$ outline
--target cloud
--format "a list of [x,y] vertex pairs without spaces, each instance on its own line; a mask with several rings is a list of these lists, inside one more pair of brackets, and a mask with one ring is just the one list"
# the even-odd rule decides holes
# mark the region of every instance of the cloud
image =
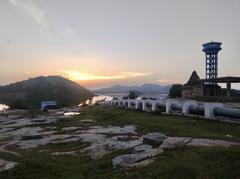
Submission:
[[161,80],[156,80],[161,84],[165,84],[165,85],[178,83],[182,83],[182,81],[180,80],[164,79],[159,79]]
[[31,72],[26,70],[26,71],[23,72],[26,74],[31,74]]
[[45,26],[47,25],[46,12],[37,6],[38,5],[34,3],[30,0],[9,0],[10,3],[17,8],[21,10],[31,17],[34,21],[43,26]]
[[57,37],[57,41],[62,44],[63,44],[69,48],[65,48],[65,53],[69,53],[71,54],[75,53],[79,53],[79,49],[80,47],[82,53],[89,53],[89,49],[80,37],[75,29],[64,21],[59,15],[55,13],[47,6],[43,6],[43,2],[40,7],[34,0],[8,0],[12,6],[13,6],[19,11],[32,18],[36,23],[45,28],[45,32],[44,30],[41,35],[46,38],[53,40]]
[[151,73],[134,72],[122,72],[118,74],[108,75],[96,75],[92,74],[82,73],[78,71],[62,71],[65,75],[68,78],[74,81],[79,81],[96,80],[109,80],[120,79],[124,79],[132,77],[139,77],[148,75]]

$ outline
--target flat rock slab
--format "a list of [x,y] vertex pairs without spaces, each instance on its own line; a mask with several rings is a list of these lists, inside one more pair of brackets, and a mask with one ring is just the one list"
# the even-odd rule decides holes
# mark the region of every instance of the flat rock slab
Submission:
[[[52,141],[50,142],[53,143],[63,143],[77,141],[85,142],[89,144],[90,145],[78,151],[79,152],[84,153],[90,156],[94,159],[100,158],[114,150],[124,149],[128,148],[132,148],[134,147],[142,144],[142,139],[135,135],[136,134],[135,129],[137,129],[133,126],[127,126],[123,127],[115,126],[93,126],[88,130],[80,130],[76,132],[72,135],[67,136],[67,137],[60,140]],[[62,153],[58,153],[58,155],[64,154]],[[130,138],[129,136],[130,133]]]
[[48,130],[54,130],[58,128],[55,126],[48,126],[44,128]]
[[146,144],[157,146],[161,145],[163,142],[167,137],[165,134],[161,133],[149,133],[145,135],[143,135],[143,143]]
[[93,159],[98,159],[111,152],[111,151],[107,149],[107,146],[101,143],[95,143],[91,144],[89,147],[83,148],[85,149],[80,150],[80,152],[85,153]]
[[96,121],[92,119],[82,119],[84,120],[80,120],[80,122],[85,123],[95,123]]
[[222,147],[232,147],[236,146],[240,147],[240,143],[233,142],[221,140],[206,139],[202,139],[196,138],[197,139],[192,139],[192,141],[191,142],[187,144],[187,146],[202,147],[213,147],[217,146]]
[[55,156],[63,155],[67,155],[78,156],[76,153],[76,151],[69,151],[65,152],[53,152],[52,155],[57,155]]
[[32,140],[37,139],[41,139],[44,137],[41,135],[37,134],[35,135],[23,135],[21,138],[21,140]]
[[142,140],[141,139],[137,139],[126,141],[118,141],[117,138],[106,137],[108,136],[104,134],[92,133],[88,133],[83,134],[80,134],[78,135],[81,139],[82,142],[87,142],[91,143],[90,146],[86,147],[80,151],[86,153],[94,159],[100,158],[112,151],[112,150],[121,149],[131,148],[141,144],[142,142]]
[[154,159],[152,158],[162,153],[163,151],[163,149],[161,148],[157,148],[155,149],[151,149],[141,153],[129,154],[121,155],[112,159],[112,164],[114,169],[121,168],[128,168],[142,166],[149,164],[150,160],[151,162],[153,161],[148,159]]
[[192,139],[191,137],[168,137],[168,138],[164,140],[164,141],[161,145],[162,148],[165,149],[170,149],[182,147],[193,140]]
[[91,133],[108,134],[138,134],[135,131],[136,127],[134,126],[126,126],[122,127],[116,126],[109,126],[105,127],[101,126],[93,126],[95,127],[90,127],[92,128],[86,131],[82,131],[85,133]]
[[0,159],[0,172],[6,170],[8,170],[13,168],[18,164],[16,162],[8,161],[6,161],[2,159]]
[[143,144],[144,145],[140,145],[135,147],[134,146],[133,153],[139,153],[144,152],[153,148],[152,147],[151,145]]
[[50,141],[48,138],[43,138],[41,139],[26,140],[22,140],[17,143],[17,146],[21,148],[22,149],[30,149],[35,148],[41,145],[45,145],[51,142]]
[[65,127],[60,130],[64,131],[71,131],[81,129],[81,127]]

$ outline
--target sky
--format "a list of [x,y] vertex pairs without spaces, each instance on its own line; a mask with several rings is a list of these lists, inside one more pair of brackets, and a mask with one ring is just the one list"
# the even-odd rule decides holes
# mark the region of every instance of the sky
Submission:
[[[42,75],[60,75],[70,79],[90,89],[99,88],[116,84],[129,85],[152,83],[163,85],[177,83],[185,83],[195,69],[201,78],[205,78],[205,56],[202,50],[202,44],[207,42],[214,41],[222,42],[222,49],[219,53],[219,76],[240,76],[240,20],[240,0],[234,0],[130,0],[0,0],[0,85],[3,85]],[[232,87],[239,88],[238,84]]]

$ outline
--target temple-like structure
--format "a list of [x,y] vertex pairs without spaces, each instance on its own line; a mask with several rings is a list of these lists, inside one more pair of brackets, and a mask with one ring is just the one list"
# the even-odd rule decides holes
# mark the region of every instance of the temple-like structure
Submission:
[[215,84],[208,84],[210,83],[204,84],[204,81],[201,80],[196,71],[193,71],[191,75],[191,76],[188,81],[182,88],[182,98],[191,99],[198,97],[207,96],[219,96],[221,92],[221,87]]
[[196,71],[193,72],[190,78],[186,84],[182,87],[182,98],[193,98],[205,96],[220,96],[221,94],[221,87],[217,84],[220,83],[226,83],[227,91],[227,97],[231,97],[231,83],[240,83],[240,77],[234,77],[230,76],[224,77],[218,77],[218,53],[221,49],[222,51],[221,44],[223,43],[217,42],[208,42],[210,43],[203,44],[203,50],[201,51],[205,52],[205,72],[206,78],[201,80]]

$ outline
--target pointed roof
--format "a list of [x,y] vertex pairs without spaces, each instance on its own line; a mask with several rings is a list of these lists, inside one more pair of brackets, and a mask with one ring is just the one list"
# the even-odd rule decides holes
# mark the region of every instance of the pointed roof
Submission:
[[200,78],[197,73],[196,71],[193,71],[188,81],[185,85],[196,85],[201,84]]

